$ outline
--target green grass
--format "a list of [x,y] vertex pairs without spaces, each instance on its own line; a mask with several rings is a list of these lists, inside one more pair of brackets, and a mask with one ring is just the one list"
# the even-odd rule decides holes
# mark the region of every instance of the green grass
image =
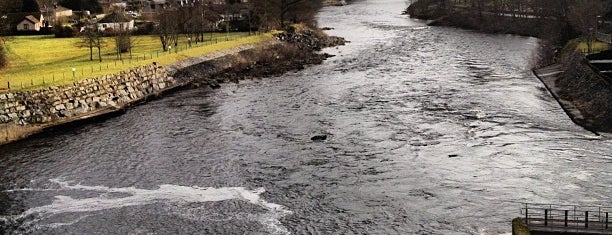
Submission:
[[[263,41],[272,38],[271,34],[267,34],[248,36],[248,33],[231,33],[228,38],[225,33],[205,34],[205,42],[197,45],[192,42],[192,47],[187,48],[187,38],[182,36],[178,44],[178,52],[173,48],[168,52],[162,52],[159,38],[155,36],[134,36],[134,46],[131,57],[129,53],[122,53],[123,61],[117,58],[113,38],[105,38],[106,45],[102,50],[103,61],[100,63],[97,59],[97,51],[94,47],[94,61],[90,61],[89,48],[82,48],[76,46],[80,38],[57,39],[52,36],[23,36],[10,38],[6,44],[10,66],[0,72],[0,90],[7,89],[10,81],[11,90],[30,90],[45,87],[69,84],[75,81],[114,73],[131,68],[156,62],[162,65],[167,65],[186,58],[199,56],[216,51],[235,47],[241,45]],[[72,68],[77,68],[73,78]]]
[[[595,53],[609,49],[609,45],[607,43],[596,41],[594,41],[592,47],[593,52]],[[578,50],[586,54],[587,52],[588,54],[588,44],[586,41],[582,40],[578,43],[577,50]]]

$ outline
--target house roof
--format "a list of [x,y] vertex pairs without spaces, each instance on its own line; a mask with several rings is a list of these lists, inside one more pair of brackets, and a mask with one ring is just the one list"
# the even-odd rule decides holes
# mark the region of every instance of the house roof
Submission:
[[73,10],[62,6],[57,6],[55,9],[56,12],[63,11],[70,11]]
[[25,20],[27,20],[33,23],[34,24],[38,24],[41,22],[33,16],[31,15],[29,15],[25,17]]
[[27,16],[31,16],[39,22],[41,22],[39,20],[42,15],[42,13],[40,12],[21,12],[19,13],[11,13],[7,14],[8,18],[12,25],[15,25],[23,21]]
[[122,13],[113,12],[113,13],[106,15],[105,17],[98,21],[98,23],[109,23],[128,22],[133,20],[133,18],[132,17]]

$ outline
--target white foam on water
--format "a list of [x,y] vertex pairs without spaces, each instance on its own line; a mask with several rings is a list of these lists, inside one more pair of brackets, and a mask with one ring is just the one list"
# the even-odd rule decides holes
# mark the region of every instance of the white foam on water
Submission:
[[[93,191],[103,193],[97,197],[83,198],[74,198],[63,195],[57,195],[51,204],[32,208],[22,213],[18,218],[24,218],[33,216],[38,219],[27,224],[46,219],[56,215],[68,213],[88,213],[133,206],[140,206],[158,203],[193,203],[214,202],[230,200],[241,200],[267,209],[267,213],[255,217],[271,234],[288,234],[289,232],[278,219],[293,213],[281,205],[268,202],[259,196],[266,190],[262,188],[250,190],[243,187],[224,187],[220,188],[172,185],[168,184],[159,185],[157,189],[141,189],[132,187],[114,188],[103,186],[89,186],[78,184],[73,184],[69,181],[64,181],[60,179],[52,179],[51,181],[60,187],[56,191],[65,190]],[[34,225],[34,227],[54,227],[74,224],[88,215],[85,215],[76,220],[63,223],[57,223],[46,225]],[[50,191],[47,189],[25,189],[20,191]],[[120,196],[109,197],[108,193],[120,193]]]

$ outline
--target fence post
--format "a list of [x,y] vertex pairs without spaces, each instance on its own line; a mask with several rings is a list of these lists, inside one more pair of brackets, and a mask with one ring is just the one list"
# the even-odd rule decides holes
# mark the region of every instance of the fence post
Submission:
[[7,81],[7,84],[8,90],[12,90],[11,89],[10,81]]
[[588,211],[585,211],[585,228],[588,228],[589,217],[588,216]]
[[528,223],[528,205],[526,202],[525,207],[525,221],[527,225]]
[[545,209],[544,225],[545,226],[549,225],[548,224],[548,209]]
[[608,229],[608,225],[609,219],[608,214],[609,216],[609,212],[606,212],[605,227],[606,231]]
[[568,210],[565,210],[564,225],[566,228],[568,225]]

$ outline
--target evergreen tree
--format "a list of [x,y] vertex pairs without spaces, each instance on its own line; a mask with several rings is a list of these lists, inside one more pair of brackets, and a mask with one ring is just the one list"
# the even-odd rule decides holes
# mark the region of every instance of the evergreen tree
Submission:
[[92,12],[93,13],[101,13],[103,10],[101,6],[97,0],[60,0],[59,5],[63,6],[70,9],[78,11],[82,11],[87,10]]
[[21,12],[40,12],[40,8],[36,0],[23,0],[23,4],[21,8]]

